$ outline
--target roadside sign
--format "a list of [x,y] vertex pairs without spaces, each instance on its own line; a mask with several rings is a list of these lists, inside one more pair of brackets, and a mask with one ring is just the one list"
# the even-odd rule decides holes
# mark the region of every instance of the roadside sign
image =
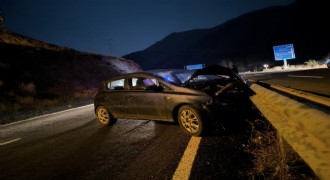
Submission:
[[190,70],[203,69],[205,66],[205,64],[193,64],[195,65],[190,65],[184,66],[184,69]]
[[293,44],[287,44],[285,45],[273,46],[273,48],[276,62],[277,61],[290,59],[294,59],[295,57],[294,49]]

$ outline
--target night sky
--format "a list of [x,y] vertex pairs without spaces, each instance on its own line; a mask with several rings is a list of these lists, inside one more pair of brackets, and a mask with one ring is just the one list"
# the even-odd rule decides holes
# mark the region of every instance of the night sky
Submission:
[[290,4],[296,0],[0,0],[0,7],[4,14],[6,26],[9,31],[14,32],[42,41],[83,51],[106,55],[122,56],[129,53],[145,49],[163,38],[173,32],[180,32],[195,29],[212,28],[240,15],[252,11],[272,6],[285,5]]

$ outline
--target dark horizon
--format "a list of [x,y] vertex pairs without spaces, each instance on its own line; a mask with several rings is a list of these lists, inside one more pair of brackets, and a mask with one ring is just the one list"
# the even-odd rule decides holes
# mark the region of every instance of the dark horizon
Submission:
[[90,2],[85,0],[81,1],[74,0],[68,1],[61,0],[57,1],[47,1],[33,0],[29,1],[9,0],[1,0],[0,7],[4,14],[7,30],[42,41],[61,46],[72,48],[80,51],[96,53],[104,55],[109,55],[120,56],[145,49],[173,32],[180,32],[195,29],[201,29],[214,27],[242,14],[272,6],[290,5],[295,0],[287,0],[265,1],[258,0],[248,1],[244,0],[225,2],[227,1],[212,0],[207,3],[196,0],[192,1],[184,0],[179,2],[175,1],[156,1],[145,0],[137,2],[135,1],[112,1],[100,0],[96,2]]

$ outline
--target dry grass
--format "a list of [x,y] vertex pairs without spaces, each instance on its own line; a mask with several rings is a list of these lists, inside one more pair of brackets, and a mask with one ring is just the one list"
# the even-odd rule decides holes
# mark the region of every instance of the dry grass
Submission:
[[20,94],[20,95],[12,93],[11,96],[12,98],[8,101],[5,102],[3,101],[0,102],[0,114],[1,112],[0,120],[0,124],[5,124],[40,115],[58,111],[73,107],[79,106],[92,103],[97,89],[91,89],[89,90],[77,91],[73,92],[63,93],[59,95],[54,95],[55,98],[39,97],[35,95],[28,95],[29,93],[25,95]]
[[279,136],[277,132],[267,120],[263,119],[259,119],[252,123],[251,124],[252,130],[251,137],[249,143],[245,148],[246,151],[251,154],[253,158],[253,162],[254,166],[249,173],[252,179],[284,179],[288,180],[309,179],[318,179],[309,167],[291,147]]
[[254,73],[259,72],[274,72],[291,71],[307,70],[310,69],[327,68],[327,66],[323,61],[323,63],[319,61],[312,59],[311,59],[302,64],[292,65],[288,64],[288,65],[285,69],[284,65],[282,66],[276,66],[269,68],[264,68],[260,71],[254,71],[242,72],[242,74]]
[[321,63],[313,59],[310,59],[303,64],[293,65],[289,65],[289,63],[287,68],[284,68],[284,66],[277,66],[270,68],[265,69],[262,71],[269,72],[277,71],[290,70],[303,70],[312,69],[323,68],[327,68],[327,65],[323,63]]

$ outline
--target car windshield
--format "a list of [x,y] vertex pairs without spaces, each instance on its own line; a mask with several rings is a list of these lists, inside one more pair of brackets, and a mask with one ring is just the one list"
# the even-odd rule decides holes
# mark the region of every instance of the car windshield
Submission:
[[194,72],[194,70],[190,70],[176,69],[173,69],[169,70],[155,70],[147,71],[153,74],[161,77],[166,81],[173,84],[180,86],[182,86],[185,82],[189,80]]

